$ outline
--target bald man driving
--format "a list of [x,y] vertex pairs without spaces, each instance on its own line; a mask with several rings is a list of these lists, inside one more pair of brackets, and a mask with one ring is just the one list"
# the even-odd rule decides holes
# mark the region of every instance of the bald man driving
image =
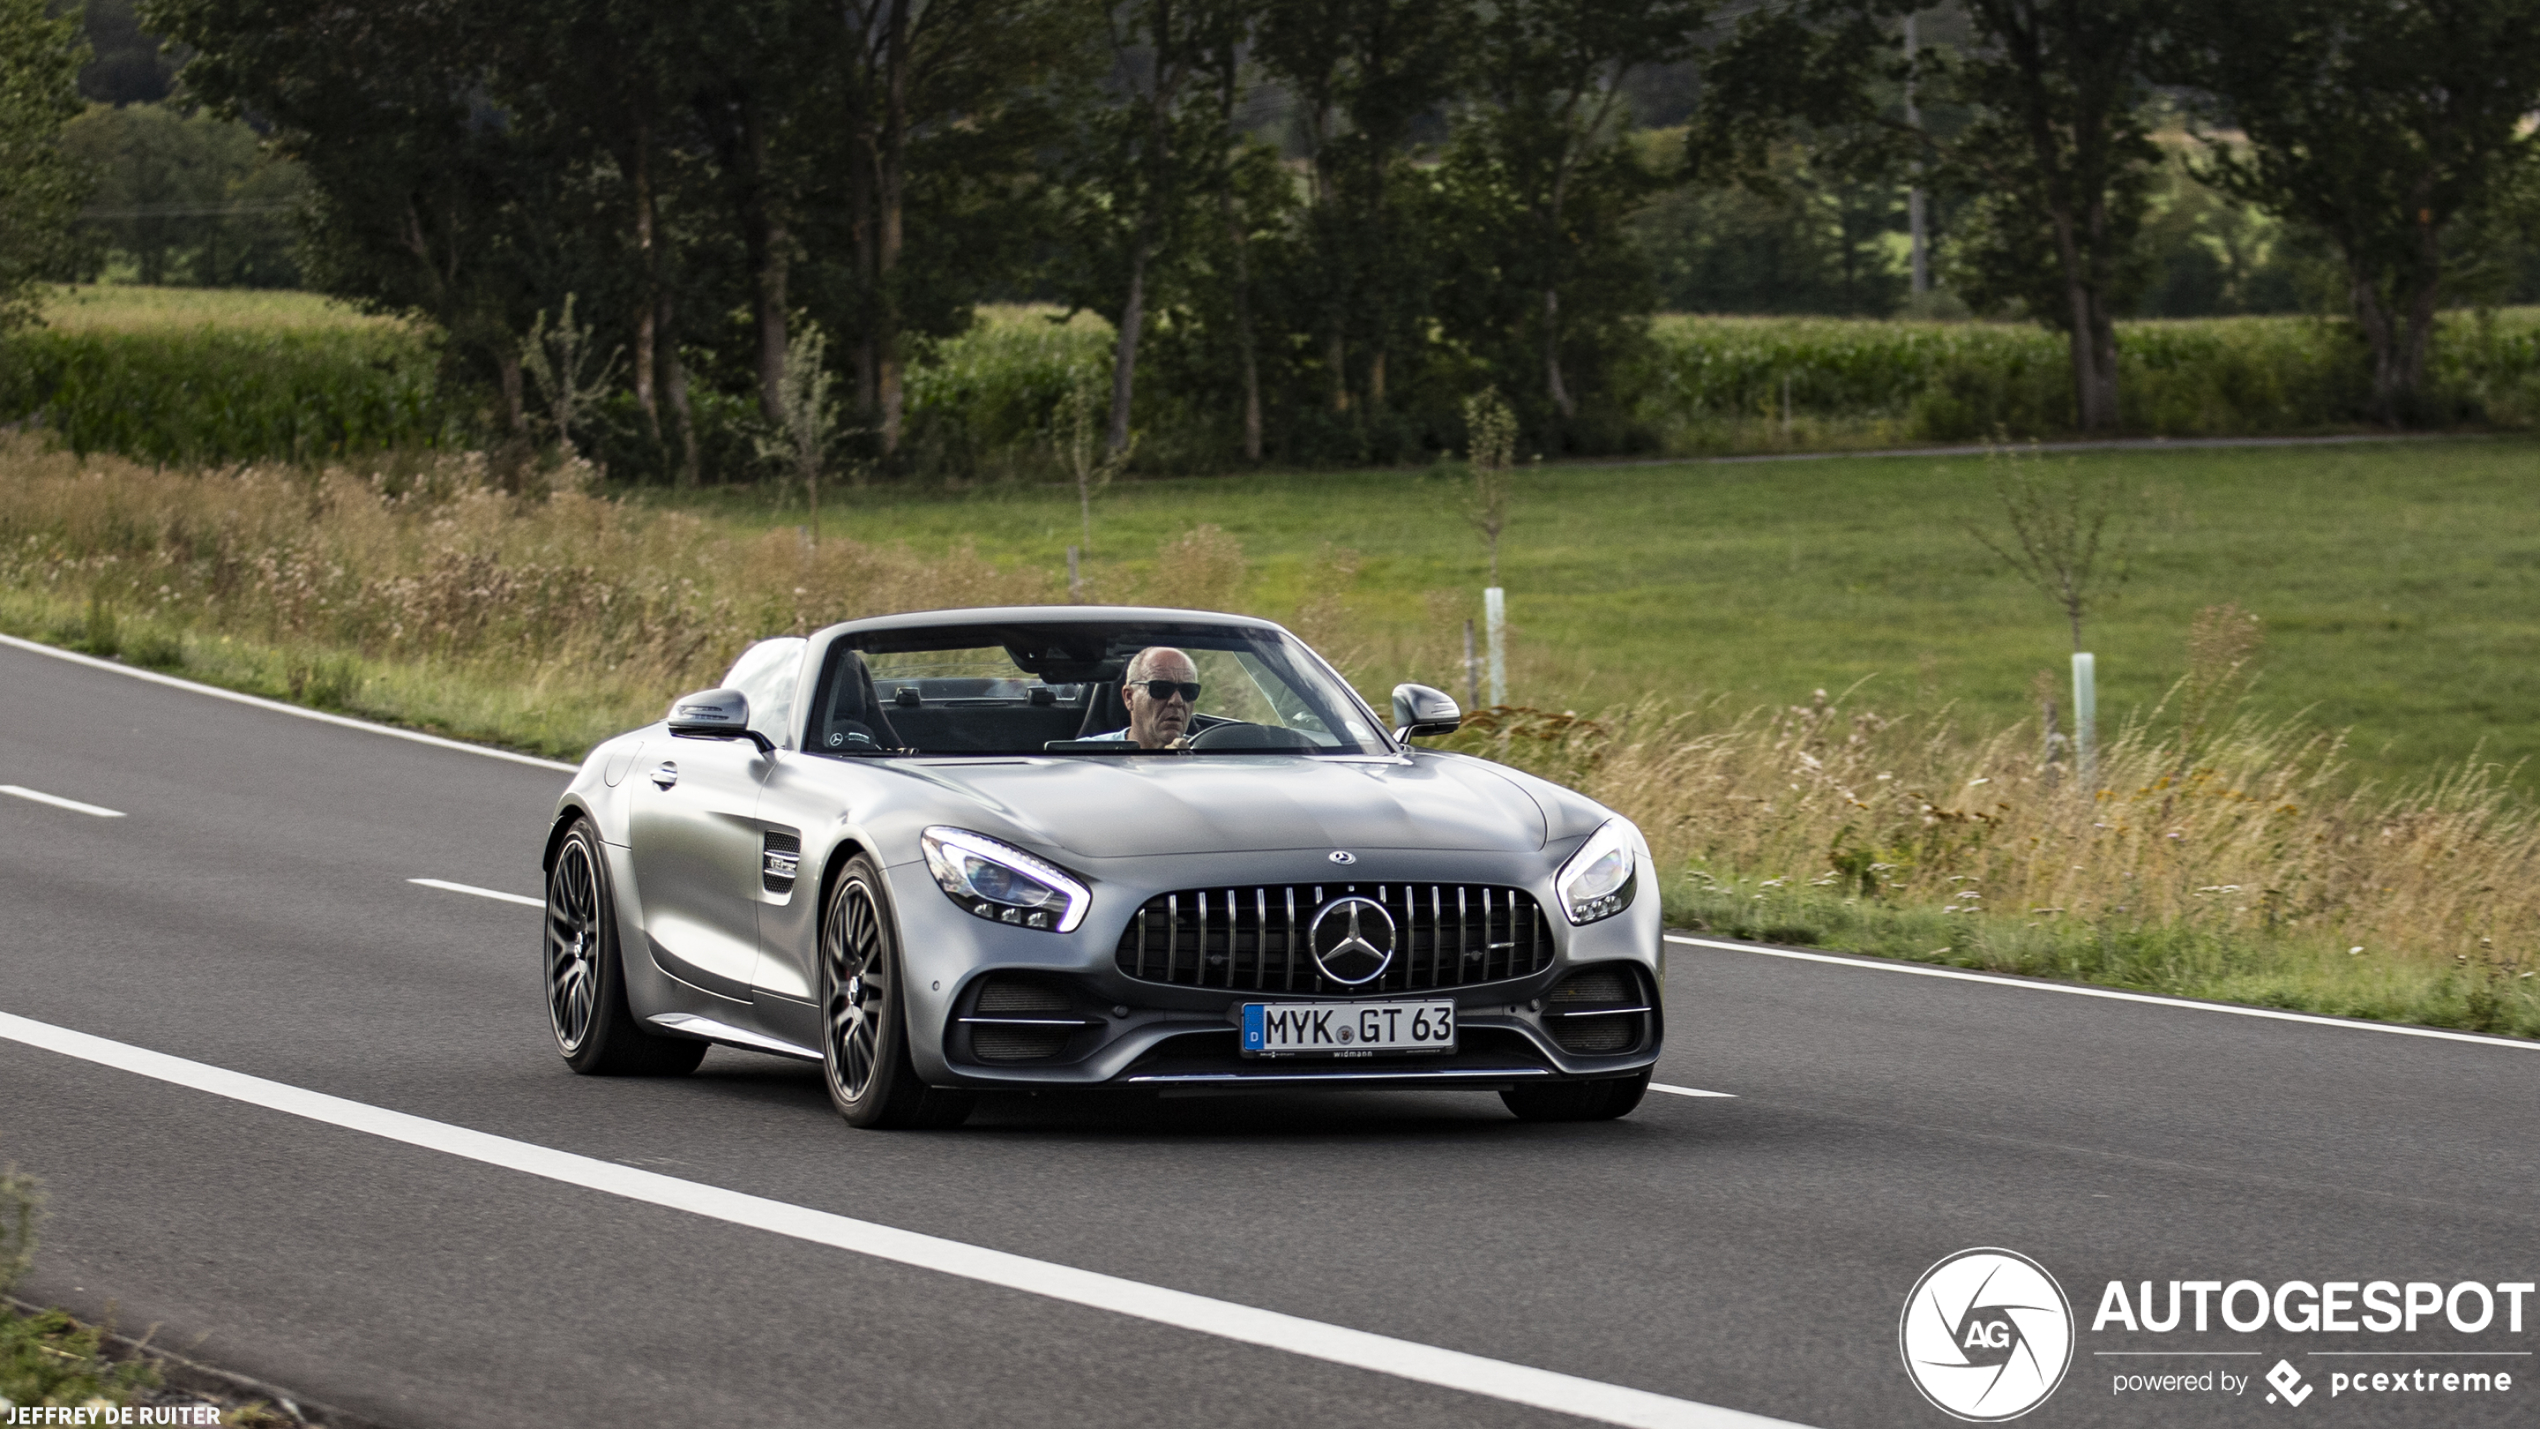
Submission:
[[1149,647],[1140,651],[1129,663],[1121,684],[1122,699],[1130,717],[1128,729],[1091,738],[1130,741],[1147,750],[1176,749],[1186,747],[1188,730],[1201,688],[1195,663],[1182,651],[1168,647]]

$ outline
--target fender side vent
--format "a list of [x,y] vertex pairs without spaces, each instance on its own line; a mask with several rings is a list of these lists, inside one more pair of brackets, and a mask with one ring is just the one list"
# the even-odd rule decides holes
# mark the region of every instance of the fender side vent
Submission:
[[770,830],[763,835],[762,886],[768,893],[789,894],[795,883],[799,870],[801,848],[800,837],[796,833]]

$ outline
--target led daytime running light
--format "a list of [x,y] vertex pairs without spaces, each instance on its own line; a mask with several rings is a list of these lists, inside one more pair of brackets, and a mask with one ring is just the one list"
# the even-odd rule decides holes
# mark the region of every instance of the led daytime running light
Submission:
[[[934,879],[952,901],[978,917],[1006,925],[1066,933],[1074,931],[1083,920],[1090,904],[1090,891],[1081,881],[1042,859],[1017,848],[966,830],[939,826],[926,829],[921,836],[921,846]],[[1025,888],[1014,888],[1003,879],[981,879],[981,872],[995,870]],[[995,887],[981,888],[982,881]]]
[[1554,882],[1565,916],[1576,927],[1610,918],[1630,906],[1637,892],[1637,855],[1629,824],[1618,818],[1603,824],[1561,868]]

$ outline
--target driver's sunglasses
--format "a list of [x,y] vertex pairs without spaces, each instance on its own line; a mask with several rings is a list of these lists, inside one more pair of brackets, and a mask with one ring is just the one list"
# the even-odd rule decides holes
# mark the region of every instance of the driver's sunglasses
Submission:
[[1160,703],[1167,701],[1178,693],[1185,703],[1196,705],[1203,686],[1196,682],[1179,682],[1157,679],[1140,682],[1151,700]]

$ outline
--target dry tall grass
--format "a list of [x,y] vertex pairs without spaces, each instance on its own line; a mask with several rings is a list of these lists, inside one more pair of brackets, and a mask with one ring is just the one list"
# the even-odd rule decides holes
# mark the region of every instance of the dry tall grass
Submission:
[[[75,644],[109,644],[139,658],[216,664],[241,642],[279,653],[276,678],[291,696],[372,708],[438,684],[485,693],[476,716],[465,699],[426,719],[573,756],[598,737],[655,718],[668,695],[711,682],[749,641],[871,612],[1051,599],[1047,574],[996,568],[961,551],[942,559],[833,537],[815,546],[791,528],[746,534],[693,514],[650,512],[568,490],[523,497],[491,485],[481,455],[449,456],[370,473],[269,468],[206,474],[164,472],[108,458],[81,463],[18,437],[0,449],[0,597]],[[484,721],[524,718],[528,727],[485,730]]]
[[1592,720],[1528,711],[1490,711],[1460,740],[1466,748],[1561,779],[1634,819],[1647,833],[1679,916],[1749,935],[2156,986],[2499,1029],[2540,1030],[2533,978],[2540,952],[2540,819],[2509,797],[2494,767],[2473,765],[2421,789],[2357,788],[2341,769],[2336,735],[2244,719],[2216,729],[2165,710],[2123,730],[2099,752],[2096,780],[2086,785],[2025,726],[1973,740],[1948,725],[1846,710],[1821,692],[1812,704],[1744,714],[1646,704]]

